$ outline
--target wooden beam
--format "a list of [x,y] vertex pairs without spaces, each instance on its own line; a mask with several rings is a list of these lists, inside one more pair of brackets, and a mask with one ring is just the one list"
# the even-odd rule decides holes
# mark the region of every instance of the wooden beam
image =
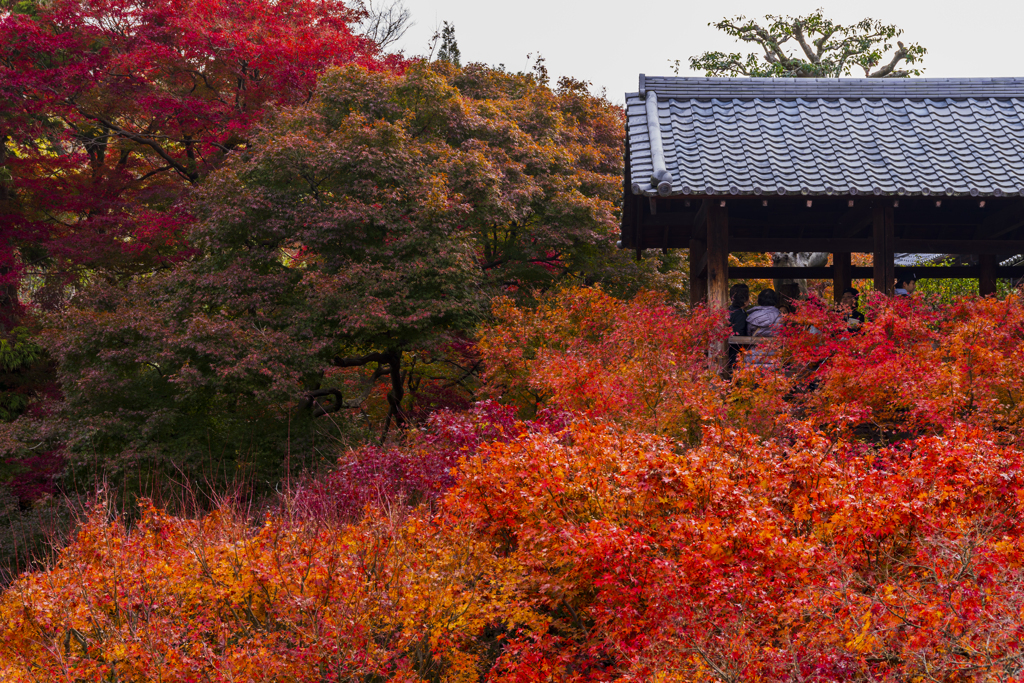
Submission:
[[1009,254],[1024,253],[1024,240],[958,240],[936,239],[896,239],[894,251],[898,253],[930,253],[959,254],[1004,253]]
[[[833,279],[835,269],[827,267],[807,267],[740,266],[730,268],[729,275],[734,279],[802,278],[811,279]],[[958,279],[979,278],[981,271],[980,266],[916,266],[914,272],[919,279],[930,278],[943,278]],[[1011,266],[1009,267],[996,267],[995,272],[996,278],[1024,278],[1024,266]],[[851,266],[851,280],[871,279],[875,271],[873,267],[865,267]]]
[[689,263],[690,271],[689,284],[690,304],[692,308],[706,301],[707,291],[707,285],[706,278],[701,276],[704,267],[699,264],[703,263],[706,267],[707,259],[705,242],[693,239],[689,243]]
[[997,289],[996,272],[998,261],[995,254],[979,254],[979,293],[981,296],[994,295]]
[[[743,252],[806,251],[869,253],[875,251],[873,238],[785,237],[743,237],[730,235],[730,253]],[[951,254],[977,254],[981,253],[1010,254],[1024,253],[1024,240],[909,239],[895,238],[893,252],[916,254],[934,253]],[[657,228],[636,234],[627,235],[623,246],[633,247],[636,240],[641,240],[642,248],[661,248],[667,245],[685,248],[692,237],[690,231],[690,214],[666,215],[659,214],[656,221],[649,216],[638,218],[646,228]]]
[[854,207],[850,208],[839,218],[834,227],[833,234],[838,238],[848,238],[852,237],[868,225],[871,221],[872,213],[870,205],[866,200],[860,200],[856,202]]
[[974,236],[983,239],[994,239],[1023,226],[1024,226],[1024,199],[1019,198],[1010,201],[1008,206],[994,212],[983,220]]
[[838,303],[842,298],[844,290],[851,286],[852,278],[852,268],[851,253],[846,252],[844,253],[833,253],[833,288],[834,300]]
[[[734,266],[729,269],[729,276],[733,279],[763,279],[776,278],[799,279],[803,278],[810,279],[832,279],[835,271],[830,267],[796,267],[774,266]],[[852,276],[861,278],[870,277],[873,271],[869,267],[852,268]]]
[[695,267],[695,274],[702,279],[706,279],[706,273],[708,261],[708,255],[706,249],[705,249],[700,259],[697,263]]
[[[810,251],[861,253],[874,253],[874,242],[873,238],[782,237],[730,237],[730,248],[732,252]],[[894,253],[924,254],[929,253],[958,254],[977,254],[982,253],[1009,254],[1024,253],[1024,240],[975,240],[953,239],[911,239],[895,238],[893,248]]]
[[873,276],[875,290],[882,292],[889,296],[893,296],[895,292],[895,278],[894,259],[895,245],[894,222],[894,212],[891,201],[882,200],[875,203],[872,210],[872,234],[874,243],[873,256]]
[[728,295],[729,266],[728,268],[729,241],[728,208],[719,200],[713,200],[707,204],[707,276],[708,305],[714,308],[726,308],[729,302]]
[[734,237],[730,236],[730,252],[758,252],[795,251],[840,252],[869,253],[873,250],[873,240],[866,238],[860,239],[813,238],[787,237]]
[[1024,278],[1024,266],[1013,266],[1009,267],[996,267],[996,278],[1010,278],[1015,279],[1020,278]]
[[695,211],[669,211],[663,208],[657,213],[659,214],[646,216],[645,224],[649,227],[671,227],[685,230],[688,239],[692,231],[692,228],[695,215]]

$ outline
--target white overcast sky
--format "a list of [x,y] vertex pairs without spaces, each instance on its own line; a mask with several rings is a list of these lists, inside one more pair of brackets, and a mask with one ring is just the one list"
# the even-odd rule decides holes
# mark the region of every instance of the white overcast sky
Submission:
[[929,51],[923,63],[926,77],[1024,76],[1024,0],[913,0],[863,0],[856,2],[777,0],[725,0],[720,2],[638,1],[504,0],[405,0],[415,23],[399,46],[410,56],[425,54],[432,32],[445,20],[454,24],[463,62],[503,63],[510,71],[526,70],[531,64],[526,54],[543,54],[553,79],[564,74],[592,82],[595,93],[605,86],[610,100],[623,103],[625,91],[636,91],[638,74],[671,75],[669,60],[680,59],[684,66],[679,75],[693,75],[685,65],[689,57],[712,49],[746,51],[746,47],[707,24],[727,16],[763,17],[765,13],[797,15],[822,7],[829,18],[846,23],[869,17],[904,28],[903,41],[922,43]]

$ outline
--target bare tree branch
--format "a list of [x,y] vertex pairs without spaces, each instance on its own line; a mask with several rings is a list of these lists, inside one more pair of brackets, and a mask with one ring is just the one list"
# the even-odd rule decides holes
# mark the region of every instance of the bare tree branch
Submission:
[[813,64],[819,64],[820,58],[808,43],[803,31],[803,26],[802,21],[798,20],[793,22],[792,28],[794,37],[806,56],[808,61]]
[[389,355],[381,352],[371,352],[362,356],[344,357],[337,357],[333,358],[332,363],[335,367],[357,367],[365,365],[372,362],[384,363],[388,363],[391,359]]
[[359,6],[365,13],[366,17],[360,25],[363,36],[373,41],[382,50],[400,40],[414,23],[411,19],[411,13],[402,0],[359,0]]
[[195,182],[199,177],[197,173],[190,171],[187,167],[176,160],[152,137],[130,131],[100,116],[79,110],[84,117],[97,122],[103,125],[116,135],[149,147],[155,151],[159,157],[165,161],[167,165],[190,182]]

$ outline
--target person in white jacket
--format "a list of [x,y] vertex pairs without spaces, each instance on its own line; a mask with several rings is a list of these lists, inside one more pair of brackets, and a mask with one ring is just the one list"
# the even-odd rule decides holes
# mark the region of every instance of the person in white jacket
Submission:
[[781,313],[778,307],[779,302],[777,293],[772,289],[765,289],[758,294],[757,305],[747,310],[747,335],[752,336],[775,336],[781,321]]
[[[747,310],[747,334],[752,337],[774,337],[781,325],[782,315],[778,307],[779,298],[776,292],[770,288],[760,292],[757,301],[757,305]],[[744,359],[746,363],[755,366],[767,367],[772,365],[772,358],[775,350],[766,348],[764,343],[753,344],[745,354]]]

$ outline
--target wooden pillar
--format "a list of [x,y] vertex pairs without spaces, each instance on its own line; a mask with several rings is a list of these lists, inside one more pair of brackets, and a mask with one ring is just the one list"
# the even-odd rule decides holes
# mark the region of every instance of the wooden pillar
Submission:
[[844,290],[852,285],[852,266],[851,253],[847,252],[845,253],[833,253],[833,282],[834,298],[837,303],[841,300]]
[[729,254],[728,225],[728,211],[723,200],[713,199],[709,207],[707,218],[707,300],[709,306],[717,308],[725,308],[729,305],[728,290],[728,258]]
[[634,225],[634,236],[633,234],[636,261],[640,261],[643,257],[644,215],[643,207],[644,203],[638,199],[634,199],[634,214],[635,218]]
[[875,289],[889,296],[894,296],[895,289],[894,248],[895,244],[894,227],[894,211],[891,200],[881,200],[873,206],[873,240],[874,248],[873,252],[874,284]]
[[706,244],[703,240],[691,239],[689,243],[689,258],[690,280],[689,284],[690,302],[691,307],[695,306],[706,301],[707,295],[707,285],[706,270],[703,275],[700,271],[704,268],[706,253]]
[[979,294],[983,296],[995,294],[997,289],[996,277],[997,257],[993,254],[981,254],[979,257],[980,273],[979,280]]

